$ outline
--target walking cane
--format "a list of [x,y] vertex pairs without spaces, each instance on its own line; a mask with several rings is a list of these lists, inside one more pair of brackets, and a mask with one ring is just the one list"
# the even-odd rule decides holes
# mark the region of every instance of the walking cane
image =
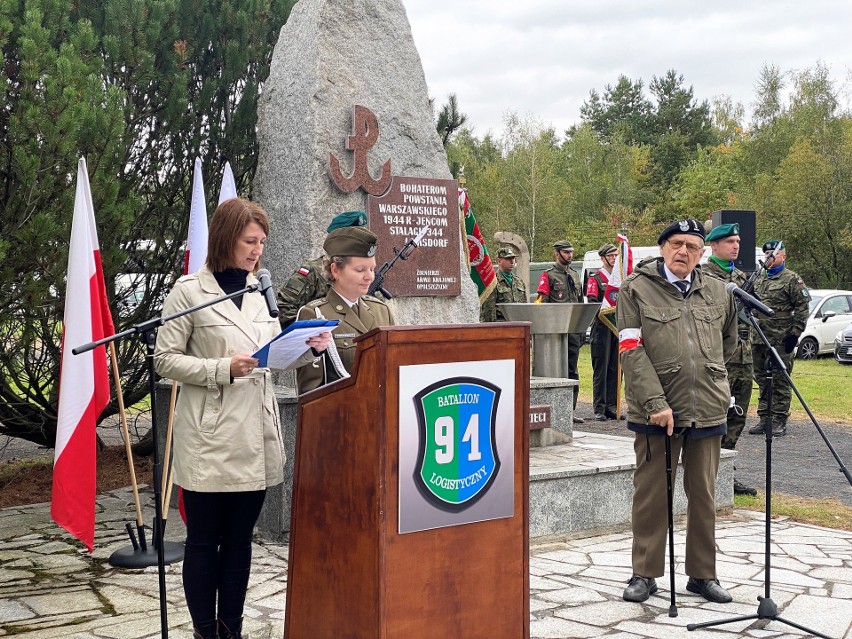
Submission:
[[668,533],[670,584],[670,600],[671,602],[668,614],[669,617],[677,617],[678,613],[676,604],[675,585],[674,535],[673,528],[673,491],[672,468],[671,435],[665,434],[665,458],[666,468],[667,490],[668,520]]

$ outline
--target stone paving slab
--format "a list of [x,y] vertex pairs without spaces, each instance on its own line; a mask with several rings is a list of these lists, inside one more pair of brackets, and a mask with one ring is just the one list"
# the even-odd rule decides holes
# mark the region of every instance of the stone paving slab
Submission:
[[[669,618],[669,576],[658,579],[659,592],[643,604],[623,602],[621,595],[630,571],[631,534],[623,529],[532,539],[530,565],[530,626],[532,639],[599,637],[614,639],[722,638],[729,637],[800,639],[808,634],[776,621],[743,621],[688,633],[686,624],[757,613],[757,596],[764,594],[763,514],[738,511],[718,521],[718,569],[720,580],[731,592],[735,601],[727,605],[713,604],[686,592],[683,558],[685,540],[682,522],[675,529],[677,618]],[[113,550],[128,544],[122,536],[123,520],[136,517],[127,489],[100,497],[95,551],[91,556],[50,520],[48,504],[8,509],[0,514],[0,637],[13,636],[17,639],[144,639],[161,636],[157,567],[140,570],[113,569],[106,561]],[[772,521],[772,597],[784,618],[838,639],[852,639],[852,533],[815,527],[780,519]],[[277,639],[283,635],[288,546],[256,540],[244,627],[252,639]],[[166,567],[169,637],[191,639],[190,621],[183,600],[180,563]],[[178,514],[171,512],[167,538],[180,541],[184,533]],[[16,515],[26,522],[23,531]]]

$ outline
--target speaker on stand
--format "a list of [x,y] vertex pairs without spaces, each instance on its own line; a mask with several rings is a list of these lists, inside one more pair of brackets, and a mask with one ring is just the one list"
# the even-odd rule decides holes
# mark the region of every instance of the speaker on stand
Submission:
[[739,256],[734,265],[743,272],[752,273],[757,266],[755,249],[757,245],[756,222],[756,213],[752,210],[717,210],[712,213],[711,222],[713,227],[725,224],[737,223],[739,227],[739,233],[741,241]]

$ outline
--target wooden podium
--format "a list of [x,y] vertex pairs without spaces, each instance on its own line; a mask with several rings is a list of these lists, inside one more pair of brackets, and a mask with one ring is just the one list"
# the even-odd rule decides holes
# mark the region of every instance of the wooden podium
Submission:
[[[285,639],[513,639],[529,637],[528,437],[530,342],[528,322],[473,325],[382,327],[360,338],[352,376],[301,396],[296,444],[285,628]],[[486,423],[491,414],[491,443]]]

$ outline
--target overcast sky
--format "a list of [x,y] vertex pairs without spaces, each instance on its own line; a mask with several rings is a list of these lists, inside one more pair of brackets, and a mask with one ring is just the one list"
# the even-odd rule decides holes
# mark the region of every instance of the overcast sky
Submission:
[[614,84],[620,74],[649,83],[653,75],[659,76],[674,67],[700,100],[726,94],[750,111],[756,82],[764,63],[776,64],[782,71],[800,70],[824,61],[842,91],[841,102],[847,108],[850,102],[852,3],[848,0],[701,1],[677,0],[404,0],[431,94],[440,107],[453,92],[477,135],[501,132],[504,112],[511,111],[554,125],[558,134],[579,120],[579,109],[593,87],[602,92],[606,84]]

